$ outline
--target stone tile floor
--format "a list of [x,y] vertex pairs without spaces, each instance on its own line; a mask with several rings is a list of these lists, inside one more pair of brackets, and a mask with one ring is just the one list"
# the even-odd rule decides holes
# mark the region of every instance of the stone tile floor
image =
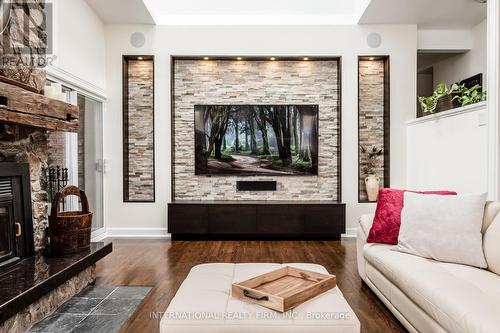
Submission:
[[54,313],[32,327],[29,332],[34,333],[65,333],[69,332],[73,333],[80,332],[90,333],[94,332],[105,333],[111,333],[118,332],[121,327],[134,312],[138,305],[151,289],[151,287],[107,286],[88,286],[83,290],[58,308]]

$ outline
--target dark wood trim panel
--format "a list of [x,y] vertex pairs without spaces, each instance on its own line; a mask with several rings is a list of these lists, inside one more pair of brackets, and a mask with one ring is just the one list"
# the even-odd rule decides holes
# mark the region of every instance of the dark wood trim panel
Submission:
[[[122,114],[123,144],[122,148],[123,152],[123,173],[122,177],[123,181],[123,202],[132,203],[154,203],[156,196],[156,168],[155,161],[156,157],[155,140],[155,115],[156,111],[155,104],[155,74],[154,55],[122,55],[122,102],[123,110]],[[152,61],[153,71],[153,77],[152,81],[153,89],[153,130],[152,134],[153,140],[153,159],[152,163],[153,171],[153,196],[152,200],[131,200],[128,195],[129,191],[129,183],[127,175],[129,174],[129,163],[128,140],[129,135],[128,116],[129,107],[128,102],[129,95],[128,86],[128,62],[132,60]]]
[[309,238],[332,239],[340,239],[341,234],[345,232],[346,223],[345,216],[345,204],[333,202],[278,202],[260,201],[250,202],[246,201],[242,202],[235,201],[187,202],[178,201],[168,204],[168,230],[172,235],[174,239],[193,238],[203,238],[207,239],[220,238],[287,238],[304,239]]
[[359,180],[361,177],[360,153],[359,148],[360,126],[360,81],[359,62],[365,60],[370,60],[370,58],[374,58],[374,60],[384,60],[384,110],[383,114],[384,120],[384,136],[383,140],[384,144],[384,187],[390,187],[390,56],[386,55],[365,55],[361,56],[358,56],[358,115],[357,119],[358,123],[358,179],[357,183],[358,191],[358,203],[375,203],[360,199],[361,190],[359,186]]

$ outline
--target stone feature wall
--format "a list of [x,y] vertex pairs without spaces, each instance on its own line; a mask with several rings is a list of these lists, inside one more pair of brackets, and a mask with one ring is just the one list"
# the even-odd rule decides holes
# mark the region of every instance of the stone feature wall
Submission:
[[[384,90],[385,60],[363,60],[359,62],[359,145],[364,147],[370,150],[374,147],[384,148],[384,99],[385,101]],[[363,168],[367,160],[366,155],[360,152],[359,179],[359,201],[368,201],[364,180],[367,175],[363,172]],[[384,187],[385,183],[384,174],[384,156],[380,156],[378,166],[376,169],[376,174],[380,179],[380,186]]]
[[[175,60],[174,73],[175,77],[174,96],[175,100],[174,119],[174,135],[175,145],[173,166],[174,170],[173,200],[339,200],[339,182],[340,134],[338,70],[338,61],[235,61]],[[194,104],[319,104],[319,155],[318,176],[286,176],[274,177],[252,176],[195,176],[194,121]],[[270,178],[277,181],[278,185],[276,192],[237,192],[236,187],[236,180],[269,180]]]
[[125,175],[126,189],[128,186],[128,201],[150,201],[154,200],[154,108],[153,61],[147,60],[128,60],[128,138],[126,138],[128,151],[128,174]]
[[46,133],[42,131],[19,126],[0,124],[0,162],[6,162],[29,163],[30,171],[32,203],[34,238],[35,249],[39,250],[45,247],[47,239],[45,230],[48,225],[48,209],[47,178],[47,166],[48,154],[47,137]]

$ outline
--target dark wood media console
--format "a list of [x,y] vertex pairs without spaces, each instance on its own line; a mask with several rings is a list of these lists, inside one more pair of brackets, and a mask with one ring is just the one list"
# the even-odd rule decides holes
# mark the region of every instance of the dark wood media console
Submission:
[[168,204],[168,230],[172,235],[173,239],[202,238],[274,238],[325,239],[340,239],[341,234],[345,232],[346,221],[345,216],[345,204],[334,202],[316,201],[296,202],[274,201],[177,201]]

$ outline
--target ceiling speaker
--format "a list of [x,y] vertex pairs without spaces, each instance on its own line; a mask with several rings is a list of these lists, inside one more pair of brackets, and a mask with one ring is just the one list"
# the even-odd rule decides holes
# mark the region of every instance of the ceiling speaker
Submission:
[[130,40],[130,42],[132,46],[136,48],[140,48],[145,45],[145,41],[146,41],[145,35],[141,32],[135,32],[131,35]]
[[367,43],[369,47],[373,48],[377,48],[381,45],[382,41],[382,38],[379,33],[373,32],[367,36]]

